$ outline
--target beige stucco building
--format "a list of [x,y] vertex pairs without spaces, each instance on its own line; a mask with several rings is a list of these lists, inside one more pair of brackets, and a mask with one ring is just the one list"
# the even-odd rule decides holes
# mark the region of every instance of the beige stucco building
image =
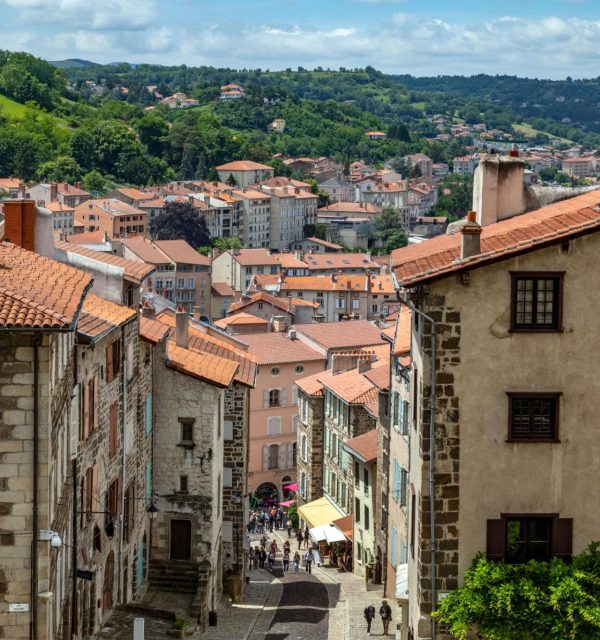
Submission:
[[266,165],[248,160],[241,160],[227,163],[216,167],[221,182],[229,184],[232,177],[236,184],[234,185],[242,188],[257,184],[274,176],[274,169]]
[[[432,623],[429,614],[444,594],[460,586],[466,569],[479,551],[487,552],[488,558],[513,563],[569,557],[582,551],[597,536],[600,493],[596,479],[600,450],[594,426],[597,413],[595,397],[581,381],[581,371],[593,382],[599,369],[595,354],[597,309],[589,292],[596,288],[596,263],[600,242],[600,196],[597,191],[528,213],[495,205],[517,202],[522,187],[522,163],[500,158],[494,171],[498,182],[479,184],[479,201],[485,204],[456,234],[429,240],[425,245],[395,251],[393,261],[400,295],[414,307],[411,344],[411,391],[408,553],[408,616],[405,629],[417,639],[446,637]],[[517,194],[503,193],[506,185],[514,185]],[[435,495],[435,510],[431,512],[431,494]],[[436,397],[432,415],[429,397]],[[484,206],[493,199],[495,209]],[[510,177],[521,171],[521,179]]]

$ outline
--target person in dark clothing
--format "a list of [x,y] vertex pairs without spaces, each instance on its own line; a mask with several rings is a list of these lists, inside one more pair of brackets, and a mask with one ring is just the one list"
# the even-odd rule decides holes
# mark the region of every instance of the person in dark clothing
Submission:
[[305,528],[304,535],[304,539],[306,547],[308,550],[309,542],[309,529],[307,525]]
[[384,635],[386,636],[389,635],[388,632],[389,625],[392,619],[392,612],[390,607],[387,602],[387,600],[383,600],[381,606],[379,610],[380,615],[382,619]]
[[311,573],[311,569],[313,558],[313,556],[310,550],[307,550],[306,554],[304,555],[304,559],[306,571],[310,574]]
[[263,568],[264,569],[266,558],[267,560],[267,554],[263,546],[261,549],[259,553],[259,568]]
[[364,616],[367,623],[367,634],[371,636],[371,624],[374,619],[376,614],[375,607],[372,605],[368,605],[364,611]]
[[302,545],[303,537],[302,531],[298,530],[296,537],[298,544],[298,549],[301,549]]

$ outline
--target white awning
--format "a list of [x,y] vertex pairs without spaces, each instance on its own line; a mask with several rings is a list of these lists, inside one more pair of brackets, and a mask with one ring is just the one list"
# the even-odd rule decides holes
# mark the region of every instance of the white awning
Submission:
[[330,544],[335,542],[339,542],[346,541],[346,537],[337,527],[333,525],[325,526],[325,531],[326,541]]
[[329,525],[319,525],[321,526],[314,527],[309,529],[309,535],[315,542],[319,542],[323,541],[327,539],[325,532],[327,528],[330,528]]

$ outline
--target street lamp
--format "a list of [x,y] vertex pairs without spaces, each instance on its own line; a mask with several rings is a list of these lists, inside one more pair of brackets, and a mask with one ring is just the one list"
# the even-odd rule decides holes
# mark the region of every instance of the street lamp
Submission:
[[153,521],[158,517],[159,510],[158,509],[152,501],[147,509],[147,513],[150,520]]

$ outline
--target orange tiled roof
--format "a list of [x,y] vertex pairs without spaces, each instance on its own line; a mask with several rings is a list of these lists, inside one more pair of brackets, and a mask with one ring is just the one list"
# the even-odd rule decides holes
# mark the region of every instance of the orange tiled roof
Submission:
[[228,283],[220,282],[213,282],[211,285],[212,290],[217,293],[217,295],[224,297],[235,297],[235,292]]
[[560,242],[567,238],[594,232],[600,228],[600,191],[593,191],[588,193],[483,227],[481,237],[481,253],[470,258],[460,259],[461,234],[444,235],[394,251],[392,255],[394,272],[400,287],[407,287],[441,278],[451,273],[473,268]]
[[411,310],[405,307],[401,307],[398,313],[398,317],[396,322],[394,342],[393,345],[393,355],[399,356],[411,353],[410,352],[411,328]]
[[336,350],[352,348],[367,347],[386,343],[381,336],[381,330],[373,324],[365,320],[349,320],[348,321],[321,323],[299,324],[294,325],[295,329],[324,348]]
[[129,198],[136,201],[141,201],[148,200],[148,192],[143,192],[137,189],[133,188],[119,188],[115,191],[119,192]]
[[343,446],[347,451],[360,460],[365,463],[374,462],[377,458],[378,449],[377,442],[377,429],[373,429],[361,435],[346,441]]
[[319,372],[317,373],[303,378],[296,381],[296,386],[308,396],[317,397],[323,397],[323,385],[320,378],[327,372]]
[[217,171],[240,171],[263,170],[268,170],[273,168],[253,161],[245,160],[235,161],[224,164],[216,167]]
[[[310,306],[314,308],[318,308],[319,304],[314,302],[297,298],[287,298],[289,297],[280,298],[272,295],[264,291],[260,291],[229,305],[228,313],[233,313],[257,302],[264,302],[283,311],[295,313],[295,306]],[[274,276],[277,280],[280,276]]]
[[242,312],[241,313],[218,320],[214,322],[214,326],[224,330],[231,325],[269,325],[268,320]]
[[140,336],[145,340],[154,344],[156,344],[168,336],[171,331],[169,326],[155,319],[141,315],[140,320]]
[[319,238],[314,237],[310,237],[305,240],[316,244],[324,246],[333,250],[341,251],[343,248],[343,246],[323,240]]
[[[189,349],[204,353],[215,355],[236,362],[240,365],[234,378],[243,385],[254,387],[255,381],[257,366],[255,357],[240,348],[237,348],[225,340],[221,340],[197,327],[190,324],[188,328],[189,340]],[[157,316],[157,320],[175,330],[176,321],[175,313],[167,309],[162,312]]]
[[94,231],[92,232],[85,232],[69,235],[67,238],[68,242],[72,244],[82,245],[87,244],[102,244],[108,241],[104,231]]
[[243,340],[249,345],[249,352],[255,356],[260,365],[295,363],[299,363],[313,361],[325,361],[325,356],[312,349],[307,345],[298,339],[292,340],[281,332],[269,332],[271,333],[253,334],[248,334],[243,336]]
[[83,304],[81,316],[77,328],[77,332],[96,340],[106,333],[132,319],[136,317],[136,312],[131,308],[108,301],[90,292],[86,298]]
[[129,238],[123,238],[121,241],[124,246],[137,256],[144,262],[155,265],[169,264],[172,261],[159,249],[155,243],[140,236],[136,236]]
[[329,205],[318,210],[318,214],[325,213],[341,213],[364,214],[376,214],[382,212],[382,207],[369,203],[345,202],[337,202]]
[[277,265],[280,265],[275,255],[273,255],[266,249],[259,249],[241,249],[232,254],[233,259],[243,266]]
[[167,366],[179,371],[198,378],[211,384],[226,388],[232,383],[239,366],[236,362],[215,355],[176,346],[174,339],[170,339],[167,348]]
[[172,260],[177,263],[191,264],[205,266],[210,266],[211,262],[210,258],[198,252],[185,240],[180,239],[178,240],[157,240],[153,242],[158,248]]
[[364,373],[365,377],[378,389],[382,391],[388,390],[390,386],[390,373],[389,362],[385,360],[385,365],[377,366]]
[[290,253],[279,253],[281,254],[276,254],[276,258],[282,267],[288,269],[306,269],[308,264],[298,259],[294,254]]
[[371,260],[367,254],[363,253],[348,253],[326,252],[324,253],[305,254],[304,259],[311,271],[331,269],[356,269],[360,268],[364,269],[371,268],[379,269],[379,265]]
[[156,269],[154,266],[120,257],[110,253],[97,251],[62,241],[57,241],[55,244],[56,248],[67,253],[67,260],[69,252],[88,258],[94,261],[103,263],[122,268],[126,278],[134,282],[139,284]]
[[0,328],[42,328],[65,329],[74,328],[85,296],[92,285],[92,277],[84,272],[26,250],[7,242],[0,242]]
[[[297,276],[287,277],[281,285],[280,290],[285,291],[367,291],[368,287],[367,279],[367,275],[346,274],[342,274],[333,279],[328,275],[306,276]],[[260,282],[260,277],[257,277],[257,282]]]
[[62,195],[71,196],[89,196],[90,193],[74,185],[63,182],[64,183],[58,183],[57,188],[57,192]]

